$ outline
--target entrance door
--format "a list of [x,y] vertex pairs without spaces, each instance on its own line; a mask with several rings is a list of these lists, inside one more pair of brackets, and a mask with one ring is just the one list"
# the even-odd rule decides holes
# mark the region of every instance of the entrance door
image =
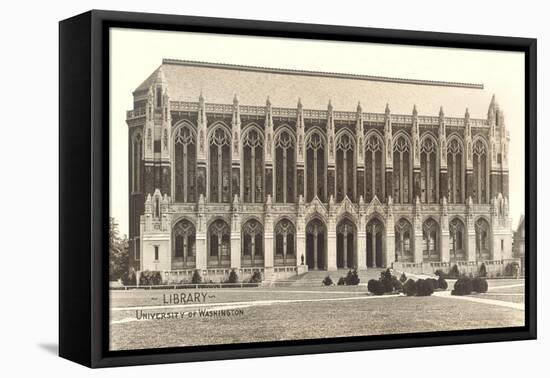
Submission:
[[336,229],[337,233],[337,267],[345,269],[356,267],[355,254],[355,249],[356,232],[355,225],[348,219],[343,219],[338,225]]
[[367,236],[367,267],[372,267],[374,268],[383,266],[383,230],[384,232],[383,224],[377,219],[373,219],[368,223],[366,228]]
[[306,231],[306,262],[310,270],[325,269],[326,262],[325,251],[326,230],[324,224],[318,219],[314,219],[307,224]]

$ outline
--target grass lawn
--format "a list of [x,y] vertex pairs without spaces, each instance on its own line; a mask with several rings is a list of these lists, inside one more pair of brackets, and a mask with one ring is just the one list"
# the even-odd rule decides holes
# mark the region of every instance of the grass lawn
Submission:
[[[350,336],[470,329],[519,326],[524,325],[524,311],[511,308],[433,296],[429,297],[373,297],[367,296],[365,287],[335,287],[325,288],[270,288],[228,289],[111,291],[111,350],[253,342]],[[489,282],[489,293],[473,295],[477,297],[517,303],[523,300],[523,286],[513,286],[524,282],[515,280],[495,280]],[[184,305],[172,306],[163,306],[163,295],[196,293],[207,293],[206,303],[190,302]],[[185,312],[178,319],[136,320],[136,308],[149,312]],[[234,316],[204,317],[188,317],[198,309],[225,309],[237,309],[241,312]]]

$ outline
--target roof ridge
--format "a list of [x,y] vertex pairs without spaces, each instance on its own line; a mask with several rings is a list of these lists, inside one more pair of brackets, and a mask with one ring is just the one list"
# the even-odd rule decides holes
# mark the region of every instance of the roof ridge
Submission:
[[223,69],[242,70],[257,72],[280,73],[296,75],[313,76],[327,77],[348,79],[387,82],[418,85],[439,86],[478,89],[484,89],[484,84],[475,83],[451,82],[446,81],[430,80],[389,77],[369,75],[320,71],[267,67],[224,63],[186,60],[167,58],[163,58],[162,64],[167,64],[193,66],[202,67]]

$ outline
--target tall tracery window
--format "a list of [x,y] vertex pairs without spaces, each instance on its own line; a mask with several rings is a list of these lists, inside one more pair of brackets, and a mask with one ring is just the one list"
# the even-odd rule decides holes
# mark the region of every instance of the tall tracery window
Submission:
[[393,148],[393,174],[394,196],[395,203],[410,203],[411,201],[410,195],[411,189],[411,147],[409,141],[401,134],[394,143]]
[[210,225],[208,230],[209,244],[209,250],[208,265],[222,265],[222,261],[224,260],[229,262],[230,258],[230,229],[228,224],[223,220],[217,219]]
[[462,188],[464,175],[463,172],[463,147],[457,139],[452,139],[448,144],[447,155],[448,177],[448,199],[449,203],[460,203],[464,202],[463,197],[463,192]]
[[395,228],[395,239],[396,261],[409,262],[413,260],[412,251],[412,227],[411,223],[406,220],[402,218],[396,223]]
[[142,168],[143,144],[142,137],[141,133],[135,133],[132,143],[132,192],[141,192]]
[[437,203],[437,198],[436,182],[437,176],[437,150],[435,142],[430,138],[425,138],[422,143],[420,151],[421,167],[421,201],[424,203]]
[[196,141],[194,133],[186,126],[182,126],[176,133],[174,139],[175,178],[175,196],[176,202],[192,202],[196,201],[196,191],[195,187],[196,183]]
[[263,202],[263,139],[259,132],[256,128],[251,128],[244,134],[242,143],[243,147],[243,179],[244,177],[243,188],[244,202]]
[[288,258],[295,259],[295,229],[294,225],[288,219],[283,219],[278,222],[275,228],[275,255],[276,261],[282,259],[284,264],[288,263],[287,262]]
[[354,140],[346,133],[342,133],[338,138],[336,142],[336,175],[337,179],[336,186],[336,201],[342,201],[346,195],[351,201],[355,201],[355,173],[354,150]]
[[450,260],[463,260],[465,257],[464,249],[465,243],[465,227],[462,221],[458,218],[454,218],[449,225],[450,243]]
[[383,174],[384,176],[384,170],[382,162],[383,154],[383,142],[377,135],[372,135],[366,140],[365,151],[365,199],[367,202],[371,202],[375,194],[380,200],[384,199],[383,189],[384,181]]
[[428,218],[423,224],[423,261],[439,261],[439,251],[438,247],[439,243],[439,227],[437,223],[432,218]]
[[490,226],[488,222],[483,218],[479,218],[475,223],[476,243],[476,256],[478,260],[491,260],[490,237]]
[[259,259],[263,261],[263,227],[256,219],[251,219],[242,226],[242,250],[243,262],[249,261],[252,263]]
[[487,161],[487,150],[485,145],[482,141],[478,139],[474,144],[473,149],[473,159],[474,191],[474,201],[477,203],[487,203]]
[[195,229],[194,225],[190,222],[186,220],[181,220],[174,226],[173,231],[174,255],[175,258],[182,258],[184,261],[195,256]]
[[316,195],[321,201],[325,202],[326,184],[325,186],[326,178],[325,149],[323,138],[318,132],[313,132],[306,141],[307,163],[306,161],[307,193],[306,200],[311,201]]
[[277,135],[275,142],[275,187],[275,202],[289,203],[295,202],[295,144],[294,139],[288,131],[284,130]]
[[209,160],[210,202],[231,202],[231,197],[230,189],[231,165],[230,144],[231,138],[229,133],[224,128],[220,126],[213,131],[210,137],[210,145],[209,149],[210,153]]

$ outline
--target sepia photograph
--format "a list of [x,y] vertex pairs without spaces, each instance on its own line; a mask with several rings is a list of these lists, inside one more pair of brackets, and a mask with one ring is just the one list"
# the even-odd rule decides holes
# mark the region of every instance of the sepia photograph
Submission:
[[523,52],[154,30],[112,27],[109,31],[109,341],[110,351],[327,339],[470,330],[506,329],[526,326],[525,289],[526,155],[525,144],[525,56]]

